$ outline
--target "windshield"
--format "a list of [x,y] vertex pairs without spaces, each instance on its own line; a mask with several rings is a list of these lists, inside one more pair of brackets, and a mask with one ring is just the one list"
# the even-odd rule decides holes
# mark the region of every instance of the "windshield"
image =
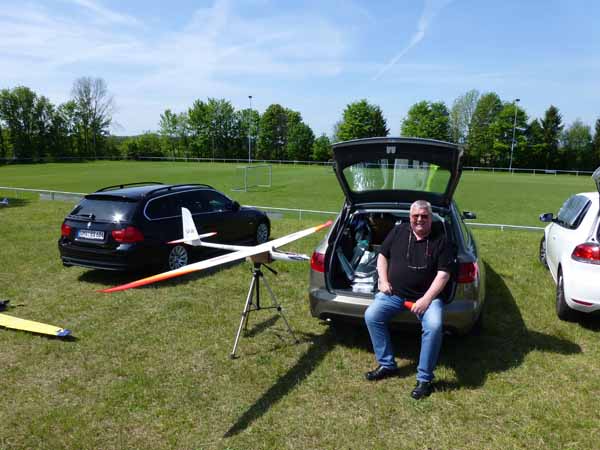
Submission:
[[343,169],[343,174],[351,191],[356,193],[379,190],[403,190],[438,193],[443,194],[446,190],[451,177],[450,171],[428,162],[413,159],[385,158],[374,161],[356,163]]

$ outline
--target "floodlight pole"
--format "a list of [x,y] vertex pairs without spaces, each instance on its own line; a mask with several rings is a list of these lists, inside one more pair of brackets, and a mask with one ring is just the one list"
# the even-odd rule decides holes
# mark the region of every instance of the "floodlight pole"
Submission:
[[513,103],[515,108],[515,111],[513,125],[513,129],[511,147],[509,166],[509,173],[512,173],[512,167],[513,155],[515,140],[516,123],[517,113],[518,108],[517,103],[521,100],[518,98],[516,98]]
[[251,163],[251,132],[252,112],[252,95],[248,95],[250,108],[249,112],[248,133],[248,162]]

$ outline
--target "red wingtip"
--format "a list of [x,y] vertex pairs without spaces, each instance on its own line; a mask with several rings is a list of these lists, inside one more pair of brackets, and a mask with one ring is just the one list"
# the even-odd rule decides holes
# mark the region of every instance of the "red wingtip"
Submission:
[[318,231],[319,231],[332,225],[333,223],[333,221],[332,220],[328,220],[327,222],[323,224],[316,227],[315,228],[315,232]]
[[126,290],[143,286],[156,282],[161,281],[189,273],[195,270],[186,270],[176,269],[176,270],[155,275],[129,283],[114,287],[105,289],[98,291],[102,293],[111,293]]

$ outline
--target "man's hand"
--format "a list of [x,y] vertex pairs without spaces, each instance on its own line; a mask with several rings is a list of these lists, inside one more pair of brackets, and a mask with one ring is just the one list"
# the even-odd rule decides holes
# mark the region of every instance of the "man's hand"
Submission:
[[392,287],[389,281],[385,281],[380,278],[378,281],[378,285],[379,291],[383,293],[388,295],[392,293]]
[[411,313],[412,312],[417,315],[423,315],[431,303],[431,300],[421,297],[421,298],[417,300],[414,304],[411,309]]

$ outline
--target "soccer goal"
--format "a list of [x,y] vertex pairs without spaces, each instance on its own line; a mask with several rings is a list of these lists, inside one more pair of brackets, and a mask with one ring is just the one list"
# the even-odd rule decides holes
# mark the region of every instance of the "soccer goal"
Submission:
[[243,186],[233,188],[232,191],[243,191],[245,192],[254,187],[265,187],[270,188],[272,184],[272,168],[271,164],[259,164],[255,165],[239,166],[236,169],[236,177]]

